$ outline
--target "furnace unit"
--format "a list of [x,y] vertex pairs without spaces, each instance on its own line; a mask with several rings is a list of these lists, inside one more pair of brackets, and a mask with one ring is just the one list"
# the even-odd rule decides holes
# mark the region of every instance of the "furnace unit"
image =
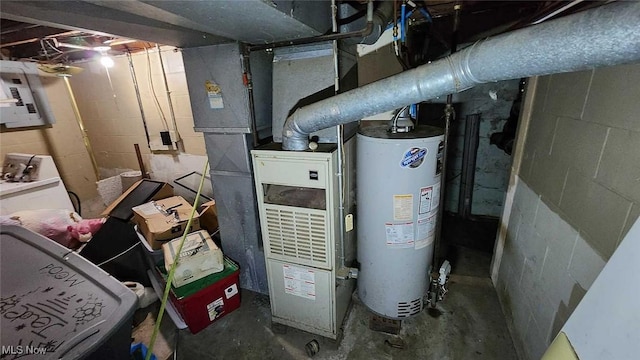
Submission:
[[[355,256],[355,237],[350,216],[355,197],[353,171],[355,155],[355,138],[345,142],[343,178],[344,188],[340,189],[338,183],[339,165],[337,144],[320,144],[315,151],[308,150],[303,152],[281,151],[281,144],[273,143],[252,151],[256,187],[271,303],[272,321],[334,339],[339,338],[342,323],[345,317],[355,285],[355,280],[346,278],[344,263],[350,266]],[[344,260],[342,256],[340,229],[339,191],[344,191],[346,223],[344,237]]]

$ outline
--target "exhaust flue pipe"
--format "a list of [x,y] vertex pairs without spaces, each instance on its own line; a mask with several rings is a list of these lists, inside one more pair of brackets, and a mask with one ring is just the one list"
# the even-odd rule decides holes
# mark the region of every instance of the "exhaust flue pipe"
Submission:
[[392,110],[400,107],[468,89],[478,84],[532,76],[575,71],[634,62],[640,60],[640,2],[620,2],[609,4],[544,23],[482,40],[467,48],[443,59],[439,60],[298,109],[286,120],[283,130],[283,150],[302,151],[308,149],[308,136],[313,132],[334,126],[359,120],[364,117]]

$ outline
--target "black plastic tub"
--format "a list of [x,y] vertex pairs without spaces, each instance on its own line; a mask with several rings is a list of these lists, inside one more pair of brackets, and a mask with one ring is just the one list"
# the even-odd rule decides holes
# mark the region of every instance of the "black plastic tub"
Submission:
[[131,281],[138,282],[149,288],[151,284],[147,274],[148,266],[142,246],[139,241],[137,233],[132,224],[115,218],[110,217],[95,234],[89,243],[80,251],[80,255],[97,265],[120,281]]

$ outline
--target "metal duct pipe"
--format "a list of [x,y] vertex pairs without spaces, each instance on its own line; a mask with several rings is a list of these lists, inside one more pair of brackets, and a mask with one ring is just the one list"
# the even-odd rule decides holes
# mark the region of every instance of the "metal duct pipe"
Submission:
[[532,76],[575,71],[633,62],[640,59],[640,2],[617,2],[548,22],[482,40],[467,48],[448,57],[315,103],[298,109],[285,122],[283,133],[283,149],[301,151],[308,148],[308,134],[322,129],[359,120],[364,117],[380,113],[454,92],[460,92],[477,84]]

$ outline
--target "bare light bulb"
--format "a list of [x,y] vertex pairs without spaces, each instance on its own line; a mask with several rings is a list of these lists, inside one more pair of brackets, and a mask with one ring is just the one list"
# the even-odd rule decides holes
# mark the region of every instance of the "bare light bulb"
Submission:
[[114,66],[114,62],[112,58],[108,56],[102,56],[100,59],[100,63],[107,68],[111,68]]
[[111,50],[111,46],[107,45],[103,45],[105,46],[96,46],[92,48],[93,50],[102,53]]

